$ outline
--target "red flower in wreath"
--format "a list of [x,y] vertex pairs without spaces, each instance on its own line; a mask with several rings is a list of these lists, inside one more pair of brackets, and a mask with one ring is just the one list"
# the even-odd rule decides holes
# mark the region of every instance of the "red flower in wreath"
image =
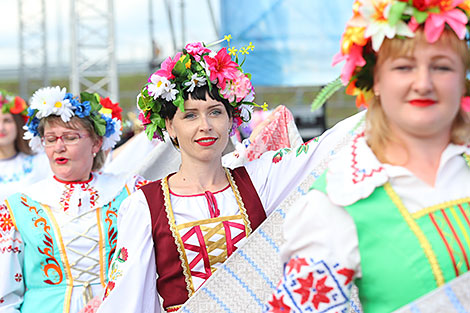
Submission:
[[122,109],[123,108],[119,107],[119,103],[114,103],[109,99],[111,98],[107,97],[100,100],[100,104],[105,108],[110,109],[112,112],[112,118],[116,118],[120,120],[122,120],[121,111],[122,113]]

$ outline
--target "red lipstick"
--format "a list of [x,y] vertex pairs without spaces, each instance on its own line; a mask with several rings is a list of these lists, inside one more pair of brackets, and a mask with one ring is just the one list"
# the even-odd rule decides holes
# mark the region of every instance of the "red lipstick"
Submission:
[[56,158],[55,161],[57,164],[62,165],[66,164],[68,161],[68,159],[66,158]]
[[217,138],[211,137],[204,137],[202,138],[196,140],[196,141],[199,145],[204,146],[210,146],[216,143]]
[[429,99],[415,99],[408,102],[413,106],[422,107],[427,107],[435,104],[436,102],[435,100]]

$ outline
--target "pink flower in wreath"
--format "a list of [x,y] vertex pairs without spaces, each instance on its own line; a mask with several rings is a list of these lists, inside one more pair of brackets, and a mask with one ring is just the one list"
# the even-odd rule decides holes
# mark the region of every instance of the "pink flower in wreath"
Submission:
[[334,56],[332,64],[333,66],[342,61],[346,61],[346,62],[341,71],[341,79],[343,84],[346,85],[348,84],[357,66],[361,67],[365,65],[366,62],[362,55],[363,47],[355,44],[351,48],[349,54],[344,55],[340,52]]
[[180,58],[182,54],[181,52],[178,52],[173,59],[169,57],[161,64],[161,68],[157,71],[154,73],[159,76],[164,77],[168,79],[172,79],[175,77],[172,73],[173,68]]
[[226,80],[230,80],[234,78],[238,70],[238,64],[231,60],[231,56],[227,52],[226,48],[221,48],[218,52],[213,58],[207,55],[204,56],[204,60],[207,64],[207,67],[210,72],[210,80],[214,82],[217,80],[218,84],[221,89],[225,89]]
[[[454,30],[459,39],[464,39],[466,32],[466,26],[468,19],[465,13],[455,7],[463,1],[461,0],[455,0],[451,1],[428,1],[430,6],[439,6],[440,12],[436,13],[430,13],[424,24],[424,31],[428,42],[433,43],[438,40],[444,29],[446,24]],[[416,31],[419,25],[413,16],[409,22],[409,26],[412,31]]]
[[142,123],[144,125],[150,124],[151,122],[150,118],[151,112],[152,111],[148,111],[145,113],[142,111],[140,111],[138,118]]
[[190,43],[185,46],[185,51],[186,49],[188,53],[194,57],[197,62],[201,61],[201,57],[204,53],[208,53],[212,51],[211,50],[203,46],[202,43],[198,42],[196,43]]
[[221,92],[222,96],[230,102],[234,101],[239,102],[242,100],[252,91],[253,87],[249,78],[244,74],[240,71],[237,71],[234,78],[231,81],[227,82],[225,88]]

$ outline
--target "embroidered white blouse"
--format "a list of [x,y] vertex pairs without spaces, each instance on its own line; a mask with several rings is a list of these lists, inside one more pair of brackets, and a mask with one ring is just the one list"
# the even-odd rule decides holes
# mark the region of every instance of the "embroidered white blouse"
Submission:
[[[346,293],[349,298],[350,289],[338,290],[329,287],[337,285],[331,280],[340,281],[341,284],[361,277],[361,261],[356,226],[353,219],[343,207],[369,197],[375,189],[388,182],[411,214],[415,213],[424,208],[451,200],[462,199],[470,195],[470,169],[462,155],[470,153],[470,147],[450,144],[442,154],[436,179],[435,186],[428,185],[404,167],[380,163],[367,144],[363,136],[358,136],[330,162],[326,178],[328,183],[325,194],[317,190],[312,190],[298,201],[287,215],[283,230],[286,241],[281,250],[282,263],[289,265],[285,268],[285,274],[277,290],[269,302],[269,312],[275,312],[281,309],[306,310],[314,312],[341,312],[349,306],[347,302],[338,305],[339,299],[330,299],[329,295]],[[315,292],[305,293],[301,301],[297,284],[305,280],[311,272],[320,271],[317,264],[307,263],[310,258],[346,269],[341,275],[325,275],[324,286],[329,286],[321,296],[318,291],[314,296],[317,300],[303,302],[303,299],[310,299]],[[287,294],[294,295],[295,305]],[[289,290],[288,285],[297,291]]]
[[[58,230],[54,227],[50,230],[60,242],[54,244],[56,249],[64,249],[68,261],[66,265],[66,272],[71,272],[71,277],[67,277],[67,283],[73,284],[72,292],[68,310],[64,308],[61,312],[77,313],[86,303],[83,294],[85,290],[84,285],[90,284],[91,292],[90,296],[96,296],[102,293],[106,277],[102,263],[105,258],[99,255],[104,252],[100,248],[106,244],[103,240],[99,226],[103,227],[104,222],[97,220],[97,209],[109,203],[122,193],[126,197],[138,187],[146,182],[139,177],[125,178],[109,174],[93,173],[90,182],[78,183],[68,183],[59,181],[51,176],[30,186],[24,193],[31,199],[40,202],[43,210],[51,212],[58,226]],[[0,282],[0,312],[20,312],[26,286],[23,280],[25,264],[25,245],[22,236],[15,226],[8,201],[22,194],[14,194],[4,202],[0,202],[0,268],[2,268],[2,278]],[[38,228],[38,236],[44,236]]]
[[28,186],[51,175],[52,174],[47,157],[44,152],[34,155],[29,155],[19,152],[17,155],[10,159],[0,160],[0,201],[12,194],[18,192],[26,192]]
[[[160,302],[156,285],[156,268],[149,208],[144,193],[139,190],[123,202],[118,217],[118,246],[117,251],[122,248],[126,249],[125,259],[114,272],[110,272],[109,280],[113,282],[113,286],[106,291],[106,298],[97,312],[137,312],[148,313],[161,312]],[[360,113],[341,123],[326,132],[321,136],[297,148],[266,152],[260,159],[244,164],[267,214],[268,216],[301,181],[315,169],[319,162],[329,155],[338,142],[357,126],[361,124],[364,113]],[[176,225],[207,219],[211,217],[206,195],[180,196],[170,191],[170,199]],[[218,192],[213,193],[221,217],[239,215],[240,211],[233,192],[231,188],[226,188]],[[215,267],[220,267],[222,263],[217,263]]]

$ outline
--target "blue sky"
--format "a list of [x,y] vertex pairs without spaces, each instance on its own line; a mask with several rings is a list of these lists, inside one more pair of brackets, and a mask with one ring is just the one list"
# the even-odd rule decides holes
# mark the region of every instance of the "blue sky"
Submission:
[[[149,0],[114,0],[117,53],[118,62],[147,61],[150,57],[150,49],[148,18],[149,14],[148,7]],[[46,19],[48,42],[48,55],[51,65],[55,65],[59,59],[66,63],[69,59],[70,52],[69,45],[69,0],[46,0]],[[2,15],[0,22],[1,39],[0,46],[0,68],[15,66],[19,63],[19,37],[18,0],[0,0],[0,11]],[[186,23],[185,40],[210,42],[217,39],[209,11],[207,1],[185,0]],[[155,24],[154,30],[156,38],[160,45],[163,55],[173,54],[172,41],[167,14],[163,0],[153,0],[153,4]],[[181,12],[180,8],[181,0],[170,0],[173,11],[173,19],[178,40],[181,41]],[[220,28],[219,12],[220,8],[219,0],[210,0],[216,15],[216,23]],[[33,6],[40,1],[37,0],[23,0]]]

